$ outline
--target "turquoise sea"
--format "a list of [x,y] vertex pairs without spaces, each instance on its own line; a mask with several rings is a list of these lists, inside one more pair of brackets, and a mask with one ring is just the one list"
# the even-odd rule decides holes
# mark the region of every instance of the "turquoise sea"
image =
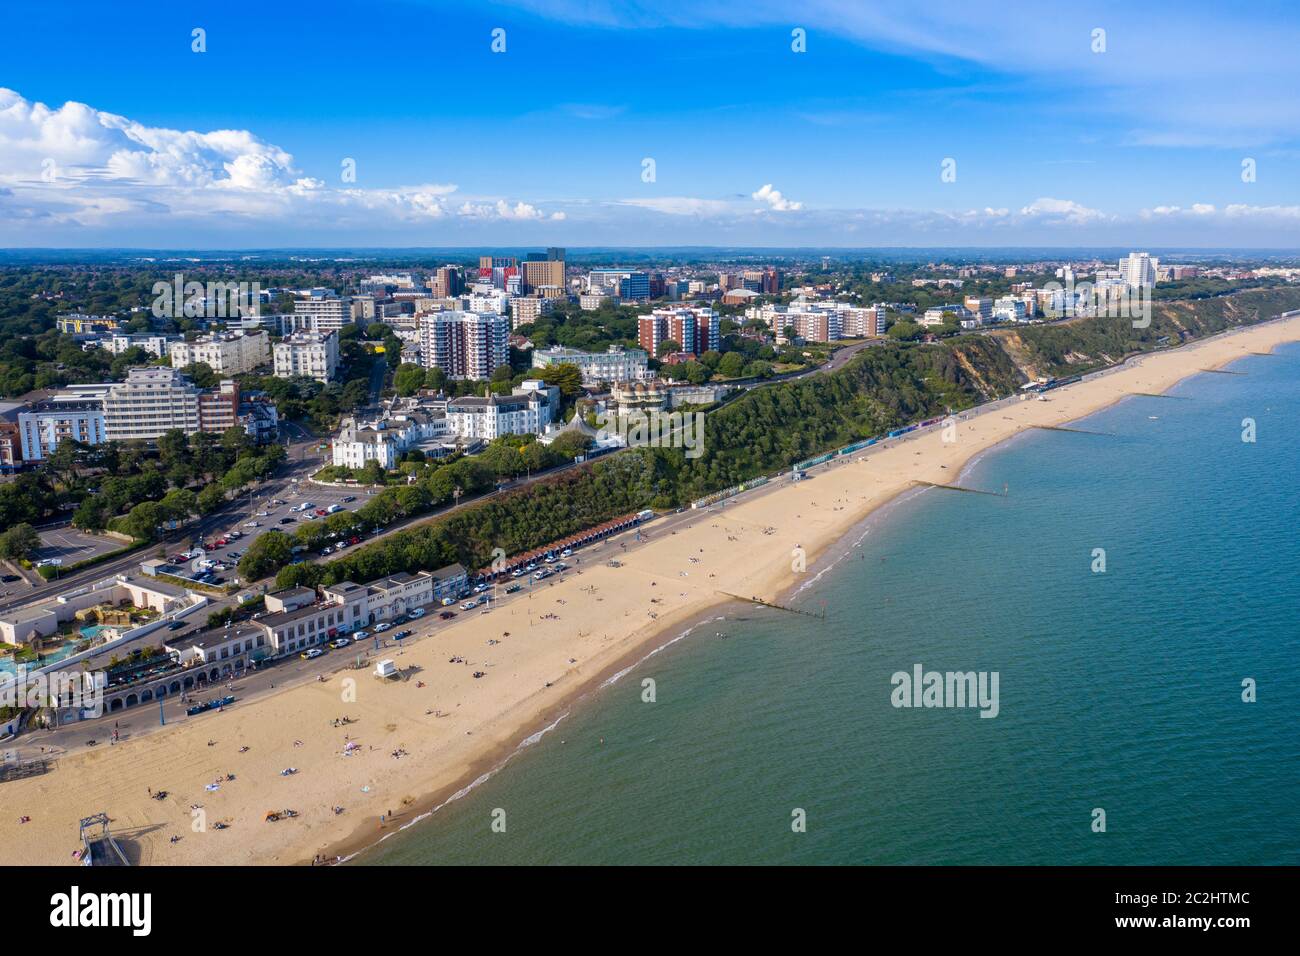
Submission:
[[[849,536],[829,557],[839,561],[793,598],[802,607],[828,609],[826,621],[755,608],[731,609],[727,620],[707,623],[598,692],[469,793],[357,858],[365,864],[1300,864],[1300,346],[1230,365],[1235,374],[1198,374],[1160,398],[1134,397],[1076,424],[1104,435],[1032,432],[984,455],[966,470],[964,485],[1009,492],[1006,498],[931,490],[897,501]],[[892,673],[924,669],[999,673],[999,714],[990,720],[969,708],[902,709],[891,706]],[[656,681],[656,703],[641,701],[645,677]],[[795,808],[806,812],[806,832],[791,831]],[[1246,678],[1256,681],[1257,702],[1242,702]],[[1095,808],[1106,811],[1106,832],[1092,831]],[[1245,418],[1255,421],[1256,442],[1242,442]],[[1092,571],[1096,548],[1105,549],[1106,572]],[[504,811],[504,833],[491,824]]]

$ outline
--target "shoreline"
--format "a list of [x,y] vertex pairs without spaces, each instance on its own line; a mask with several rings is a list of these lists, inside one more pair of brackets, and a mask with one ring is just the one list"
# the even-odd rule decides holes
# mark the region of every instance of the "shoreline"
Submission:
[[[938,428],[922,431],[813,468],[806,482],[775,481],[728,503],[646,526],[648,540],[623,553],[627,535],[583,551],[577,572],[483,616],[465,617],[393,655],[401,667],[413,667],[422,681],[379,686],[365,671],[336,671],[325,684],[300,687],[107,749],[64,758],[50,775],[3,784],[9,815],[0,820],[0,862],[38,865],[68,861],[68,853],[49,849],[75,846],[75,818],[103,809],[113,818],[114,832],[137,845],[140,863],[307,863],[315,856],[352,858],[410,825],[423,825],[436,810],[496,773],[586,700],[611,686],[642,662],[693,633],[700,623],[747,603],[719,592],[787,602],[842,560],[841,544],[926,482],[956,483],[980,457],[1030,428],[1078,421],[1140,391],[1161,392],[1187,377],[1300,338],[1300,317],[1280,317],[1159,352],[1141,354],[1092,378],[1050,393],[1048,401],[1016,400],[962,413],[956,443],[942,443]],[[315,734],[312,722],[341,712],[361,714],[353,731],[362,744],[340,768],[341,731]],[[221,833],[192,830],[190,806],[233,823]],[[267,808],[298,806],[301,819],[269,825],[260,820]],[[272,777],[285,763],[304,768],[302,774],[256,782],[256,793],[244,794],[246,778]],[[205,794],[203,781],[238,766],[235,782]],[[480,668],[486,679],[471,679],[467,667],[446,667],[448,653]],[[354,674],[355,703],[329,699]],[[164,803],[145,798],[148,781],[176,795]],[[788,557],[794,547],[807,552],[807,570],[796,574]],[[378,815],[396,809],[394,821],[380,831]],[[246,741],[253,755],[230,756]],[[32,824],[16,825],[18,814],[32,814]],[[615,570],[604,563],[616,555],[623,566]],[[75,773],[76,793],[63,785]],[[559,619],[576,612],[576,625]]]

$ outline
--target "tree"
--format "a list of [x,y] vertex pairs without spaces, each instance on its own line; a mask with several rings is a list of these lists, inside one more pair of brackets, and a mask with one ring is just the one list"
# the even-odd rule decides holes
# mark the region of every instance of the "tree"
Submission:
[[538,377],[548,385],[559,387],[562,397],[566,399],[573,397],[583,392],[580,368],[572,363],[561,363],[541,369]]
[[398,395],[404,397],[412,395],[421,388],[425,386],[426,378],[426,371],[422,366],[411,364],[400,364],[394,374],[394,387]]
[[21,523],[12,527],[0,535],[0,557],[13,560],[24,559],[42,544],[39,535],[30,524]]
[[717,370],[719,374],[731,378],[739,377],[742,373],[744,369],[744,359],[742,354],[735,352],[728,352],[723,355],[718,364]]
[[681,344],[671,339],[665,339],[659,345],[656,357],[661,358],[666,355],[681,351]]
[[274,572],[289,562],[292,556],[292,544],[290,538],[281,531],[271,529],[257,536],[249,546],[248,550],[240,560],[238,566],[239,572],[246,581],[254,581]]

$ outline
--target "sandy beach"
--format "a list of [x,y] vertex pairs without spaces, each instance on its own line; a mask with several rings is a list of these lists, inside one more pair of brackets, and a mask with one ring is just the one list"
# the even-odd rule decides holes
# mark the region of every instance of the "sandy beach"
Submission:
[[[581,560],[561,581],[545,582],[485,614],[461,613],[453,622],[424,622],[421,630],[434,632],[392,655],[410,679],[382,683],[367,670],[334,670],[328,681],[289,689],[123,742],[61,757],[49,774],[0,784],[0,864],[73,864],[79,818],[104,810],[129,855],[143,865],[308,863],[318,854],[348,856],[415,818],[493,767],[610,675],[636,661],[736,595],[776,600],[815,571],[815,558],[874,510],[920,482],[953,483],[968,460],[1028,428],[1067,424],[1135,393],[1160,393],[1187,376],[1300,338],[1300,317],[1292,317],[1134,359],[1123,367],[1048,394],[1048,401],[1016,400],[958,421],[955,442],[944,442],[937,427],[815,470],[808,482],[779,481],[724,506],[652,522],[640,544],[625,535],[579,553]],[[265,823],[268,810],[296,809],[294,819]],[[806,553],[808,572],[793,571],[796,548]],[[337,652],[340,668],[352,659]],[[438,826],[437,816],[417,825]]]

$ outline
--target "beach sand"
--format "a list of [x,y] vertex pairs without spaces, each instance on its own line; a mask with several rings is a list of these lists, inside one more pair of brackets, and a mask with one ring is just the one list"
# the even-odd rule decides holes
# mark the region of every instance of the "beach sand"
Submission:
[[[937,427],[813,471],[811,480],[795,483],[783,479],[725,506],[654,521],[639,544],[627,534],[577,554],[581,561],[559,582],[544,582],[486,614],[460,612],[454,622],[421,622],[432,634],[402,650],[382,651],[411,675],[408,680],[382,682],[367,669],[334,671],[327,682],[299,686],[123,742],[62,757],[49,774],[0,784],[0,864],[73,864],[79,818],[104,810],[128,854],[141,864],[307,863],[318,853],[332,858],[360,849],[433,807],[492,767],[606,679],[737,596],[777,600],[810,573],[793,571],[795,548],[803,548],[810,570],[816,557],[875,509],[920,482],[953,483],[969,459],[1030,427],[1065,424],[1134,393],[1159,393],[1188,375],[1300,338],[1300,317],[1255,326],[1130,361],[1125,367],[1048,394],[1049,401],[1019,400],[958,422],[955,442],[945,443]],[[298,810],[294,819],[265,823],[267,810]],[[204,786],[228,774],[236,776],[210,793]],[[204,827],[194,825],[194,804],[202,805]],[[331,722],[346,714],[356,722],[336,729]],[[165,801],[150,799],[149,789],[169,791]],[[341,666],[352,659],[346,651],[333,653]]]

